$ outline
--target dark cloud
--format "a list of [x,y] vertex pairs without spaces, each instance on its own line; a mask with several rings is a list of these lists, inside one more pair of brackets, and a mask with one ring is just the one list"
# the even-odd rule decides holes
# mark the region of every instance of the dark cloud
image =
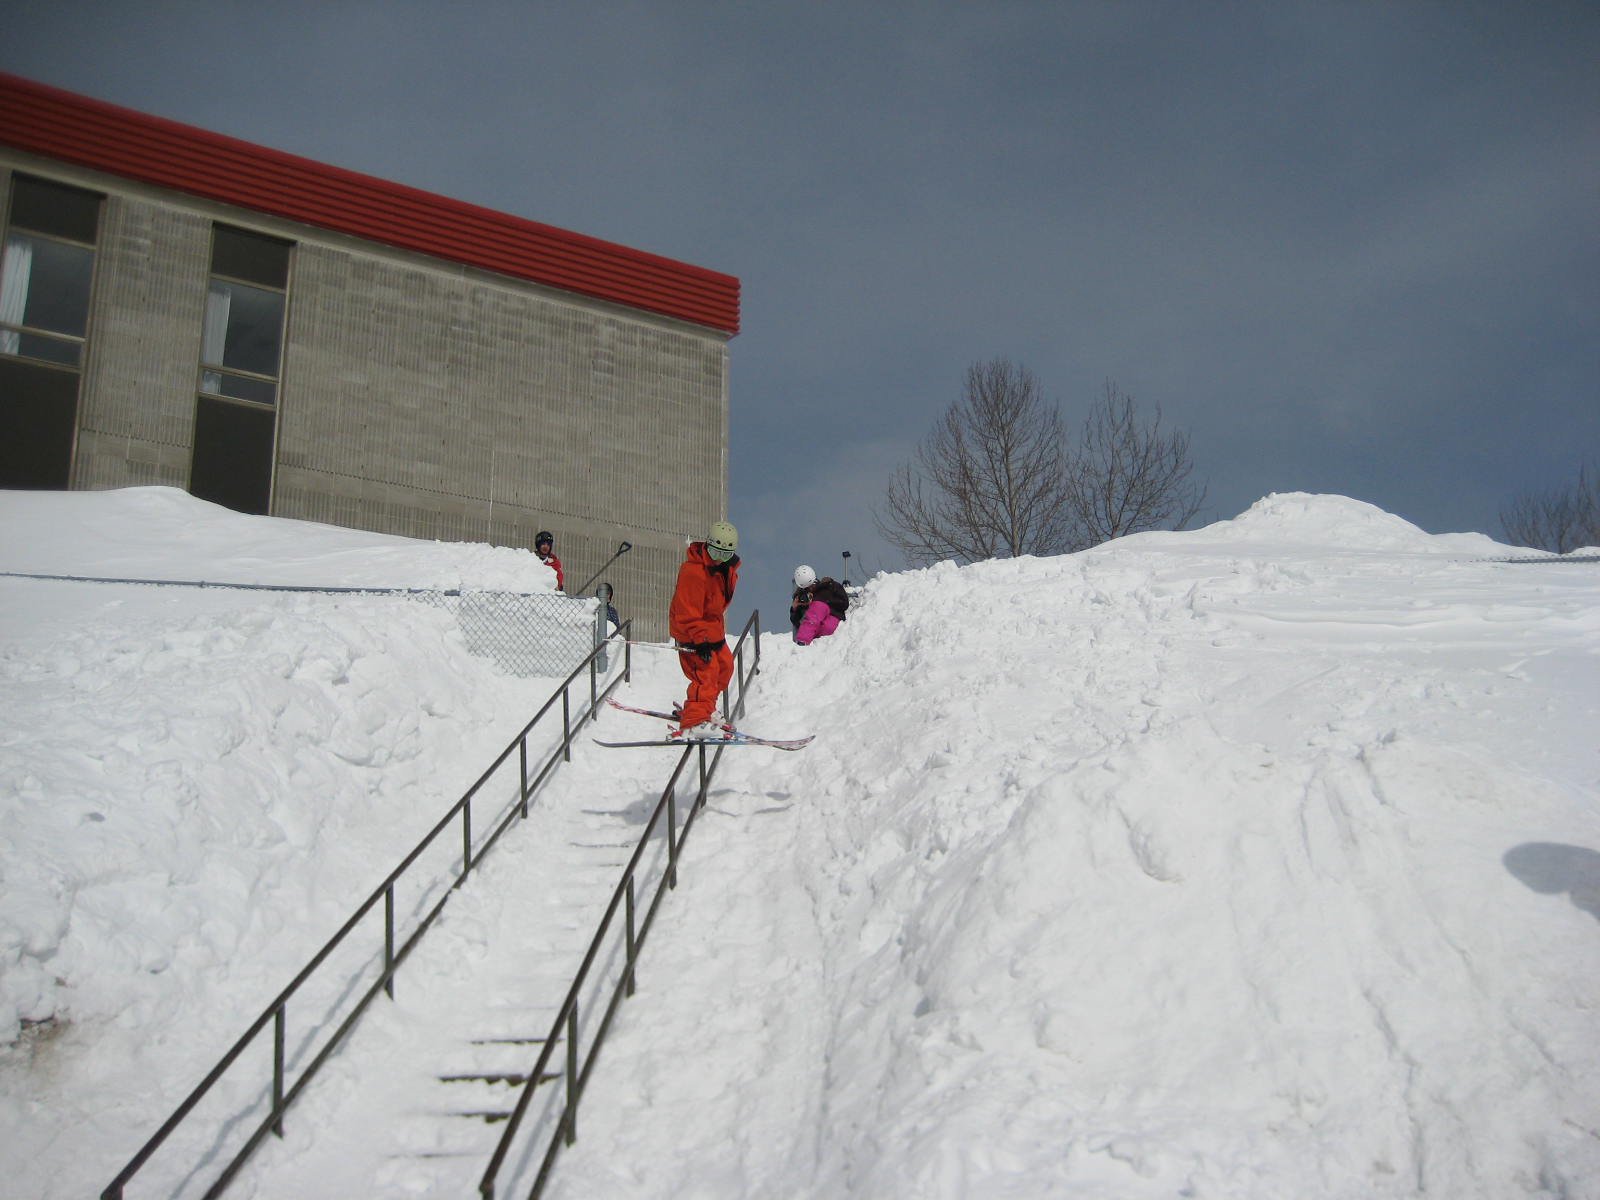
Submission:
[[909,456],[974,360],[1005,354],[1031,367],[1075,422],[1108,378],[1191,431],[1216,516],[1232,516],[1268,490],[1338,490],[1435,529],[1497,530],[1498,507],[1516,491],[1565,479],[1600,455],[1600,71],[1600,9],[1591,3],[815,4],[773,8],[706,3],[554,5],[489,4],[117,5],[62,2],[9,16],[0,67],[133,107],[735,274],[744,282],[744,332],[733,344],[732,514],[747,533],[746,599],[782,621],[785,580],[798,560],[831,570],[846,547],[871,566],[894,564],[870,521],[890,468]]

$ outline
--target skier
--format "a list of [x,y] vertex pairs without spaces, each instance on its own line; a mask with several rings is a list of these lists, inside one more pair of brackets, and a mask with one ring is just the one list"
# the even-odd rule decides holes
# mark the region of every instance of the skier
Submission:
[[794,573],[795,592],[790,605],[791,621],[795,628],[794,640],[800,645],[808,645],[817,638],[831,635],[845,618],[849,603],[848,595],[840,584],[829,577],[818,578],[810,566],[802,564]]
[[542,563],[554,570],[557,579],[556,590],[564,590],[564,574],[560,560],[553,552],[553,535],[547,531],[539,531],[535,540],[535,550]]
[[680,710],[678,726],[667,733],[668,740],[724,738],[725,729],[713,720],[717,700],[731,679],[734,668],[733,654],[726,644],[725,612],[736,586],[740,560],[737,554],[738,534],[731,522],[714,522],[705,541],[690,542],[680,568],[669,612],[669,632],[678,647],[680,667],[689,682],[686,698]]

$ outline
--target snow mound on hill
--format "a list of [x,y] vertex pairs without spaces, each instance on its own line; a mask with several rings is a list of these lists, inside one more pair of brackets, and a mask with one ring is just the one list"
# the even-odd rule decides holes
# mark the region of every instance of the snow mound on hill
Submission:
[[1600,572],[1506,566],[1487,537],[1433,534],[1343,496],[1283,495],[1206,530],[1127,537],[1078,555],[939,566],[874,579],[838,633],[805,649],[781,643],[764,654],[751,725],[819,734],[797,763],[732,762],[676,897],[690,907],[651,948],[651,1013],[618,1038],[554,1197],[667,1197],[682,1178],[717,1180],[700,1194],[720,1200],[770,1195],[1027,1198],[1053,1196],[1269,1198],[1599,1196],[1581,1180],[1600,1178],[1600,1087],[1582,1071],[1598,1032],[1592,993],[1600,820],[1594,812]]
[[[440,766],[459,752],[479,769],[549,688],[549,682],[511,679],[471,652],[453,617],[432,606],[383,595],[311,594],[0,578],[0,969],[0,1046],[27,1024],[110,1021],[156,1028],[197,1004],[229,1013],[291,972],[269,950],[287,921],[335,927],[378,873],[403,854],[465,784]],[[167,487],[100,492],[0,492],[0,573],[344,587],[490,587],[548,591],[554,574],[527,551],[417,540],[233,512]]]
[[1338,495],[1293,492],[1269,494],[1238,516],[1191,532],[1136,535],[1163,543],[1176,539],[1195,548],[1213,549],[1219,542],[1258,547],[1293,546],[1303,549],[1322,548],[1366,553],[1382,551],[1405,553],[1456,555],[1505,555],[1511,550],[1478,533],[1430,534],[1405,519],[1366,502]]
[[240,514],[169,487],[140,487],[108,491],[59,493],[0,491],[0,570],[29,573],[278,585],[494,590],[534,592],[554,590],[555,574],[527,550],[474,543],[430,542],[297,520]]

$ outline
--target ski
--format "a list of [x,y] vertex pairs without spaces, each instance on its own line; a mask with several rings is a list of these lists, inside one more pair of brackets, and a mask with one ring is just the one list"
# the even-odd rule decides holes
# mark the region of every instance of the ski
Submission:
[[[745,733],[728,724],[718,722],[728,736],[718,739],[669,740],[652,741],[610,742],[594,739],[597,744],[611,748],[693,744],[716,745],[753,745],[785,750],[798,750],[809,744],[815,735],[792,739],[773,739]],[[676,724],[680,714],[625,705],[611,697],[606,697],[607,704],[619,710],[662,720]]]
[[[675,723],[679,720],[679,714],[674,712],[666,712],[627,705],[620,702],[613,698],[608,696],[605,702],[610,706],[619,710],[636,714],[643,715]],[[724,728],[733,728],[725,725]]]
[[593,739],[596,745],[611,748],[705,746],[714,747],[756,746],[788,751],[796,751],[802,749],[812,741],[815,735],[797,739],[770,739],[735,731],[726,737],[717,739],[707,739],[651,740],[616,742]]

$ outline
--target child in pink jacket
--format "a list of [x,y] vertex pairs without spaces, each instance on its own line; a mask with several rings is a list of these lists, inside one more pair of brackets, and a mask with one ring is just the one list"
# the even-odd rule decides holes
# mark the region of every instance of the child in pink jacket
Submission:
[[796,591],[791,607],[791,617],[799,614],[794,636],[797,645],[808,645],[817,638],[834,634],[843,618],[849,602],[843,587],[830,578],[818,579],[811,567],[803,565],[796,569],[794,576]]

